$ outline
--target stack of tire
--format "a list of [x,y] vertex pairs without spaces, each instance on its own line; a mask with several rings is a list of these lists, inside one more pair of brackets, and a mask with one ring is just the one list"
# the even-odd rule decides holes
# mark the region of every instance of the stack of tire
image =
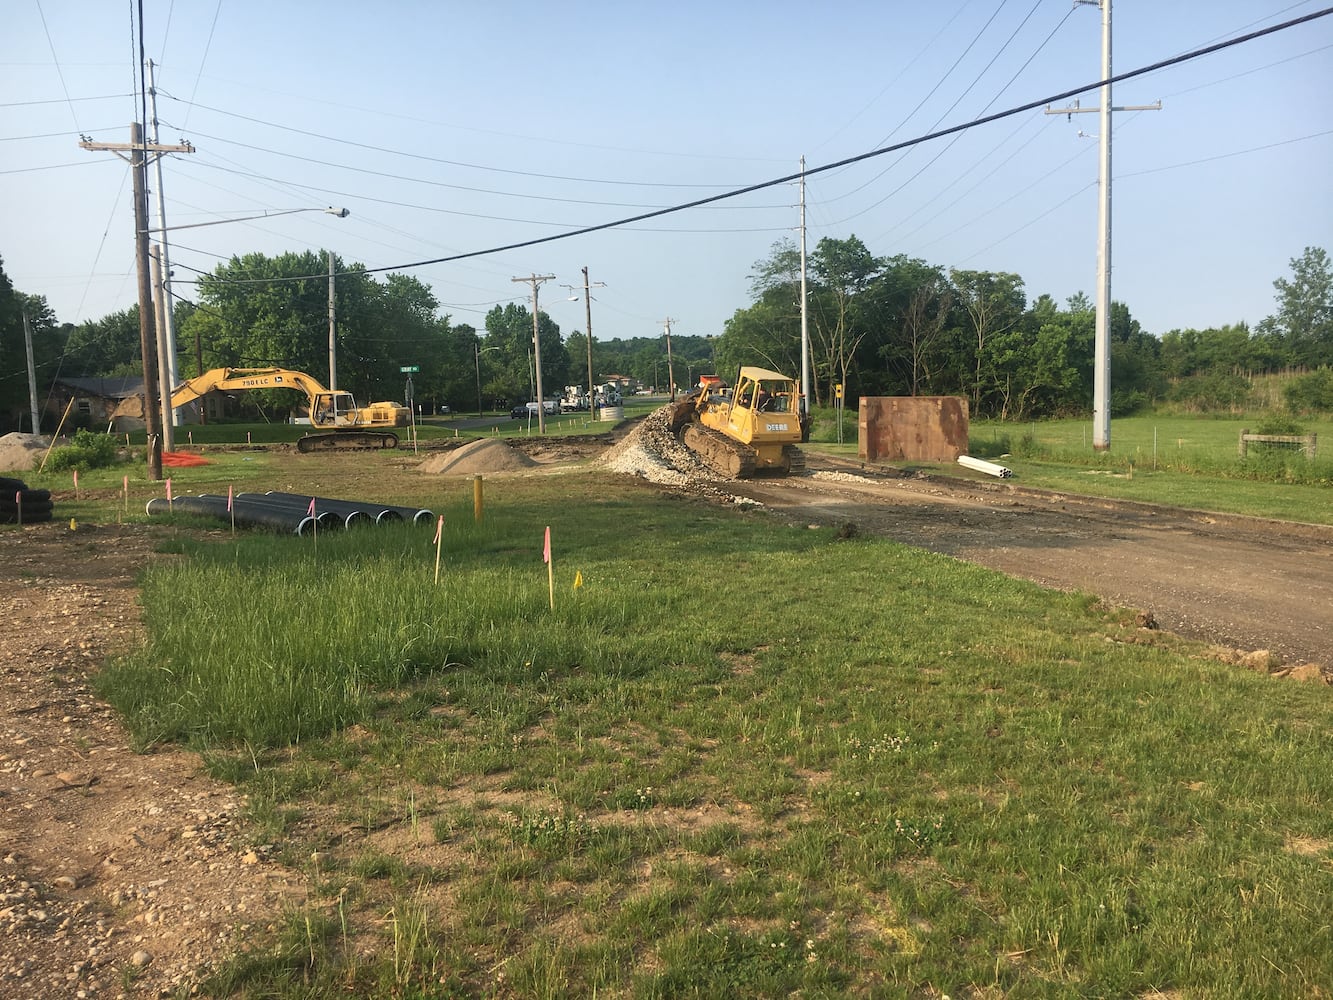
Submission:
[[52,521],[53,505],[48,489],[30,489],[25,482],[14,478],[0,477],[0,523],[21,523],[25,524]]

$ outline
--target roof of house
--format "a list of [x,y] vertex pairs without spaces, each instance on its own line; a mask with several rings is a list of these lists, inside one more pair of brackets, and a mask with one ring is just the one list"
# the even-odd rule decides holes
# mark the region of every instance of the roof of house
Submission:
[[121,376],[119,377],[61,377],[54,380],[58,384],[85,394],[110,399],[125,399],[143,395],[143,377]]

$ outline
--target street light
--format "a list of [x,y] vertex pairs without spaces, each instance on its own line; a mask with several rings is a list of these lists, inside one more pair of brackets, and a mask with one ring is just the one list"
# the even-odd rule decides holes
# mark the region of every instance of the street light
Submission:
[[478,408],[478,419],[482,418],[483,414],[479,359],[481,353],[492,351],[498,351],[499,347],[493,346],[485,348],[480,348],[479,342],[474,342],[474,358],[476,366],[476,377]]

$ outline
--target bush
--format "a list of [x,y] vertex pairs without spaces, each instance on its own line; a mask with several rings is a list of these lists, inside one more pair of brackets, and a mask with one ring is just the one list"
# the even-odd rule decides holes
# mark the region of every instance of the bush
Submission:
[[68,445],[53,449],[47,462],[47,467],[52,471],[62,471],[74,469],[85,470],[113,466],[117,460],[117,439],[107,435],[81,429],[75,432],[72,442]]
[[1292,378],[1283,388],[1283,394],[1287,407],[1294,412],[1317,411],[1333,411],[1333,368],[1323,368]]
[[1267,435],[1301,435],[1305,433],[1305,428],[1292,417],[1274,414],[1266,417],[1253,428],[1253,433]]

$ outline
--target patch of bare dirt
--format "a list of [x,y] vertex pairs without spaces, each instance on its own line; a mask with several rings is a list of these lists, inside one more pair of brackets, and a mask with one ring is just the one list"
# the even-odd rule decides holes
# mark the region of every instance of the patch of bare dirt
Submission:
[[103,660],[142,641],[135,576],[153,555],[156,533],[151,527],[81,526],[75,532],[59,520],[0,532],[0,997],[13,998],[160,996],[192,983],[199,970],[233,952],[252,924],[267,925],[287,901],[301,896],[303,878],[267,861],[268,847],[247,842],[236,823],[243,804],[230,786],[206,778],[195,755],[174,749],[136,754],[119,719],[89,689],[87,677]]

